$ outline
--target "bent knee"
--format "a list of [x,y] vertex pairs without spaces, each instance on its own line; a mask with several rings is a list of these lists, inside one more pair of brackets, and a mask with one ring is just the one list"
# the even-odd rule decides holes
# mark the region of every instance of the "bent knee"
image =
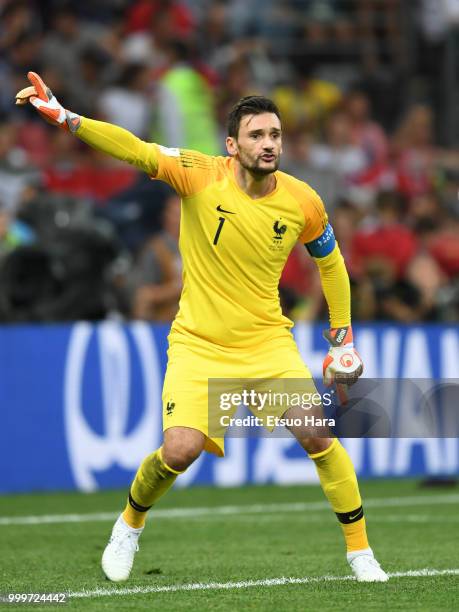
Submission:
[[162,452],[163,459],[167,466],[178,472],[185,471],[200,455],[203,449],[193,446],[186,446],[164,445]]
[[329,448],[333,440],[332,438],[309,437],[311,438],[305,438],[300,441],[301,445],[308,454],[312,455],[323,452]]
[[204,447],[205,441],[205,435],[198,431],[185,428],[172,428],[165,432],[164,441],[162,449],[162,453],[163,459],[167,466],[177,471],[184,471],[199,457]]

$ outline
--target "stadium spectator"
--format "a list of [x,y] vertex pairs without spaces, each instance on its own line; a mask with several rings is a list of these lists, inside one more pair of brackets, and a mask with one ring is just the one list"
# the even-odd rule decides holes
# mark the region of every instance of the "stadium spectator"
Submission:
[[9,46],[0,53],[0,79],[2,86],[0,89],[0,107],[2,112],[11,113],[11,100],[15,93],[14,89],[17,85],[21,76],[23,80],[24,71],[33,70],[40,70],[43,66],[41,55],[42,39],[38,31],[18,30],[14,39],[10,42]]
[[[87,48],[97,46],[103,31],[100,25],[94,22],[88,21],[83,22],[79,16],[77,4],[68,2],[56,4],[52,12],[51,27],[43,41],[42,58],[44,63],[48,66],[52,66],[60,75],[64,81],[71,81],[73,91],[77,91],[80,84],[81,75],[79,62],[80,54]],[[72,75],[71,80],[68,75]]]
[[[313,143],[310,149],[309,161],[311,166],[330,175],[334,175],[344,193],[349,186],[357,183],[366,166],[366,157],[363,149],[352,142],[351,124],[347,114],[340,111],[331,115],[327,121],[325,128],[325,138],[324,142]],[[333,202],[329,202],[332,207]]]
[[282,167],[289,173],[294,175],[313,186],[327,204],[327,209],[331,214],[338,200],[343,194],[344,186],[342,178],[332,164],[319,164],[312,160],[312,149],[316,146],[313,140],[312,136],[308,130],[304,129],[291,134],[286,142],[282,162]]
[[151,113],[151,90],[152,86],[150,69],[144,63],[128,63],[123,69],[117,82],[105,90],[99,98],[99,109],[102,116],[106,121],[122,126],[141,138],[147,138]]
[[0,200],[2,203],[2,208],[9,211],[14,214],[20,202],[22,193],[28,184],[38,181],[40,177],[38,170],[30,164],[24,150],[18,146],[18,130],[16,125],[4,120],[0,122]]
[[134,184],[108,199],[97,213],[113,226],[123,246],[135,257],[146,241],[162,228],[162,213],[166,201],[174,192],[166,185],[158,181],[153,181],[146,174],[142,173],[137,176]]
[[26,0],[10,0],[2,3],[0,10],[0,53],[7,53],[15,43],[20,35],[26,32],[37,32],[41,31],[41,21],[32,3]]
[[216,100],[217,116],[220,127],[221,141],[223,144],[226,126],[225,123],[225,118],[233,104],[238,100],[252,92],[257,91],[254,82],[250,65],[244,56],[237,53],[222,73],[222,81],[216,94]]
[[33,242],[35,237],[34,233],[28,225],[17,219],[11,216],[11,212],[5,209],[5,208],[0,201],[0,256],[22,244],[29,244]]
[[438,319],[440,316],[439,310],[440,294],[445,287],[447,282],[447,278],[439,265],[429,253],[425,252],[419,252],[410,263],[407,270],[406,277],[407,281],[419,291],[421,298],[422,312],[419,317],[425,319]]
[[387,271],[387,275],[396,279],[403,279],[407,267],[417,250],[418,246],[417,240],[414,234],[402,221],[405,210],[404,200],[397,192],[382,192],[378,197],[376,207],[376,218],[366,220],[363,227],[356,232],[352,240],[351,255],[351,270],[357,278],[361,274],[365,274],[376,269]]
[[166,146],[175,147],[180,146],[187,149],[196,149],[208,154],[218,154],[221,148],[218,139],[218,130],[215,117],[214,94],[209,84],[204,77],[192,64],[189,60],[192,51],[190,46],[182,41],[176,40],[171,40],[165,49],[167,60],[165,68],[158,81],[157,88],[157,94],[154,106],[155,114],[155,121],[151,136],[152,141],[162,143]]
[[411,108],[404,117],[394,139],[396,158],[397,182],[399,190],[408,197],[411,197],[425,193],[432,189],[435,178],[435,154],[432,144],[433,133],[432,114],[431,110],[426,106],[418,105]]
[[362,215],[358,208],[351,202],[341,198],[332,214],[331,220],[334,230],[335,236],[339,244],[348,269],[352,275],[351,259],[354,236],[359,223],[361,221]]
[[81,155],[79,146],[62,131],[53,132],[51,143],[51,159],[43,174],[47,189],[52,193],[87,198],[95,204],[102,205],[107,199],[116,195],[133,184],[136,179],[136,172],[128,166],[123,166],[105,158],[97,152],[92,150],[86,155]]
[[[459,185],[459,151],[439,147],[439,143],[454,143],[454,79],[445,80],[447,63],[451,66],[448,41],[458,17],[452,3],[443,3],[440,11],[431,0],[419,0],[419,20],[404,21],[405,3],[382,0],[377,7],[367,0],[345,3],[338,0],[293,0],[254,2],[211,0],[112,0],[94,3],[4,1],[0,25],[0,198],[3,208],[11,211],[10,224],[18,220],[14,213],[33,186],[45,182],[41,197],[84,199],[88,206],[107,207],[107,219],[118,232],[122,243],[132,250],[156,228],[159,207],[145,226],[150,196],[155,209],[158,194],[150,194],[150,185],[127,166],[118,166],[86,149],[84,154],[64,132],[58,135],[38,120],[32,108],[17,109],[11,102],[15,92],[24,86],[24,72],[37,68],[65,107],[121,125],[143,138],[219,154],[223,149],[224,120],[230,107],[243,95],[258,93],[274,97],[283,111],[285,131],[282,168],[314,186],[324,200],[352,275],[358,316],[385,316],[375,296],[375,277],[388,289],[403,294],[397,283],[408,283],[403,298],[405,306],[386,313],[390,317],[452,318],[459,303],[458,277],[457,192]],[[300,300],[314,303],[314,285],[305,269],[302,282],[303,252],[293,251],[290,272],[298,284]],[[405,196],[409,204],[405,211],[372,210],[388,190]],[[292,316],[306,316],[303,308],[291,308],[299,299],[283,281]],[[140,201],[142,213],[129,217]],[[304,284],[313,292],[309,300]]]
[[354,89],[347,96],[343,104],[351,125],[351,142],[362,151],[365,156],[366,163],[358,178],[358,183],[375,191],[381,187],[381,182],[387,169],[389,146],[388,139],[381,126],[376,123],[371,117],[371,104],[367,95],[361,89]]
[[284,129],[288,132],[293,132],[306,126],[318,130],[330,112],[336,108],[341,100],[342,94],[335,84],[319,79],[315,75],[316,67],[310,57],[294,54],[290,60],[294,70],[294,77],[286,83],[276,87],[273,93],[273,97],[280,110],[284,120]]
[[182,287],[181,268],[181,261],[178,246],[180,219],[180,200],[175,194],[170,196],[166,201],[162,217],[162,230],[150,239],[146,243],[140,254],[132,273],[135,284],[132,312],[133,318],[170,322],[177,312],[179,299]]
[[459,221],[456,217],[450,216],[444,226],[430,238],[428,242],[428,248],[429,252],[438,264],[444,273],[451,279],[457,279],[459,275]]
[[217,71],[224,69],[234,56],[234,49],[232,44],[232,40],[227,28],[229,7],[224,2],[217,2],[211,4],[206,12],[203,16],[202,25],[202,36],[199,36],[197,43],[200,55],[206,58],[208,65]]
[[80,78],[72,84],[70,90],[73,102],[77,105],[82,114],[89,114],[96,108],[102,91],[109,79],[110,71],[110,59],[108,55],[97,46],[88,46],[80,51],[77,57]]
[[138,0],[127,10],[126,29],[127,32],[140,32],[148,30],[151,24],[168,24],[168,28],[166,34],[170,37],[182,37],[186,38],[191,35],[194,25],[193,15],[185,4],[179,1],[173,0]]

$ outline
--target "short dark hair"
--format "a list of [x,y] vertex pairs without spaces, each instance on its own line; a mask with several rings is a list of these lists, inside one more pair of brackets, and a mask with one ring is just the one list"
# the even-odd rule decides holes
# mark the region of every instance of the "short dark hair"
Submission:
[[236,138],[239,131],[240,122],[243,117],[247,115],[256,115],[264,113],[274,113],[280,120],[280,113],[278,108],[272,100],[263,96],[247,96],[240,99],[234,106],[230,112],[228,118],[228,136]]

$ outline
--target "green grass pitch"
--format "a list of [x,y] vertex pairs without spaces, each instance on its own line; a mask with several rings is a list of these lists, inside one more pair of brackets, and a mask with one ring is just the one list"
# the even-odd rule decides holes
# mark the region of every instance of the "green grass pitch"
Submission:
[[[349,578],[341,531],[333,514],[325,505],[322,491],[316,486],[275,487],[265,486],[230,489],[198,488],[171,491],[153,510],[142,538],[131,578],[127,583],[111,584],[101,575],[100,558],[115,519],[97,513],[115,513],[123,506],[125,491],[112,491],[86,495],[75,493],[0,496],[0,593],[71,592],[69,603],[63,605],[0,605],[1,609],[80,610],[238,611],[399,610],[457,610],[459,574],[459,489],[421,489],[414,480],[362,482],[361,486],[371,544],[386,572],[403,574],[384,584],[359,584]],[[419,575],[422,569],[444,571],[435,575]],[[40,517],[32,524],[19,518],[31,515]],[[184,591],[184,585],[201,583],[201,587]],[[275,580],[283,577],[301,579],[296,583]],[[173,584],[176,590],[164,590]],[[68,514],[75,515],[70,523]]]

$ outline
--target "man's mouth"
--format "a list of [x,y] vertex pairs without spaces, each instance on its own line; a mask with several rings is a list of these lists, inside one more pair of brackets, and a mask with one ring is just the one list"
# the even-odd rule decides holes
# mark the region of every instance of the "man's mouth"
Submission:
[[276,159],[275,155],[271,154],[265,154],[261,156],[261,159],[266,162],[271,162],[275,160]]

